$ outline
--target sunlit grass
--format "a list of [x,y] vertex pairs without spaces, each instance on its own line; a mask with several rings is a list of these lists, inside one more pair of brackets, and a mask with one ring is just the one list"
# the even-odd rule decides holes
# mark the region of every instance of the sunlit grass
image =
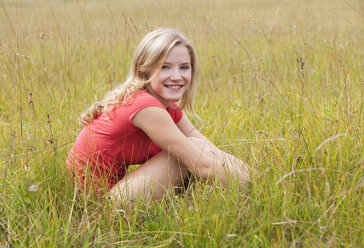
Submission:
[[[363,120],[364,46],[363,5],[360,0],[340,1],[277,1],[271,0],[237,1],[169,1],[165,0],[149,1],[15,1],[5,0],[0,2],[0,202],[0,246],[10,247],[25,246],[78,247],[85,246],[164,247],[194,247],[339,246],[360,247],[364,245],[363,170]],[[201,78],[194,109],[204,121],[202,132],[219,147],[239,157],[248,163],[252,169],[251,181],[245,191],[240,191],[233,185],[226,187],[195,182],[189,185],[185,193],[176,195],[170,191],[160,203],[146,204],[138,201],[133,211],[115,210],[106,200],[78,194],[67,180],[64,169],[67,154],[80,129],[77,122],[77,116],[93,102],[126,78],[134,48],[145,33],[155,27],[173,27],[182,30],[194,43],[201,65]]]

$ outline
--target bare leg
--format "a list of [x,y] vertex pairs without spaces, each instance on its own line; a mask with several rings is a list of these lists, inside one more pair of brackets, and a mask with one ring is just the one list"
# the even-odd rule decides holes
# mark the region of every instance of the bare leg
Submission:
[[[183,181],[190,171],[187,168],[166,152],[162,151],[143,164],[134,171],[126,176],[120,181],[109,191],[109,195],[117,202],[122,202],[127,203],[138,198],[146,200],[158,200],[162,198],[167,189],[181,185]],[[245,164],[237,158],[220,150],[212,144],[200,138],[190,137],[189,139],[200,148],[201,154],[205,153],[216,159],[210,174],[201,174],[198,168],[191,169],[191,172],[199,178],[204,179],[208,177],[216,178],[218,182],[225,184],[231,179],[238,182],[239,186],[244,186],[249,178],[248,170]]]
[[189,174],[188,170],[175,159],[166,152],[162,151],[143,164],[134,171],[127,175],[121,180],[109,191],[109,195],[117,202],[122,202],[127,203],[131,200],[137,199],[138,197],[145,200],[158,200],[162,198],[167,189],[182,185],[183,180]]

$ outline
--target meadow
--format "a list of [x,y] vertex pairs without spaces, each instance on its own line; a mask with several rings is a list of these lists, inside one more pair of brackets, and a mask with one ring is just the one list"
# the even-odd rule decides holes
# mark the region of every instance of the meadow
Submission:
[[[0,247],[321,247],[364,247],[364,134],[363,130],[364,70],[364,3],[360,0],[293,0],[289,1],[273,0],[119,0],[74,0],[0,0]],[[194,109],[204,122],[200,131],[219,147],[244,160],[251,169],[251,179],[246,189],[242,190],[232,185],[222,187],[214,183],[192,182],[182,194],[168,193],[161,202],[147,204],[139,201],[131,211],[115,207],[106,199],[78,193],[73,185],[66,180],[65,163],[69,150],[81,128],[78,122],[78,115],[108,91],[126,79],[134,49],[144,34],[156,27],[170,27],[180,29],[194,44],[201,66],[200,82]]]

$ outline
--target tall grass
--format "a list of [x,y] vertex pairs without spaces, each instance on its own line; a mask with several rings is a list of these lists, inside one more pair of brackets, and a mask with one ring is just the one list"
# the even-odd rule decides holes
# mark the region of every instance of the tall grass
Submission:
[[[0,246],[7,247],[80,247],[84,246],[161,247],[225,247],[308,246],[335,247],[339,246],[360,247],[364,245],[363,101],[364,81],[364,5],[360,0],[290,1],[261,0],[195,1],[190,0],[176,1],[159,0],[153,1],[42,1],[0,0],[0,195]],[[202,132],[218,146],[246,161],[252,169],[251,181],[244,192],[232,185],[224,188],[199,182],[192,182],[183,194],[168,193],[160,203],[146,204],[138,201],[133,211],[115,210],[107,200],[78,194],[66,178],[64,167],[67,154],[80,129],[77,122],[77,116],[93,102],[126,78],[134,48],[144,34],[153,27],[175,27],[185,32],[195,45],[202,67],[200,84],[195,105],[196,111],[204,121]]]

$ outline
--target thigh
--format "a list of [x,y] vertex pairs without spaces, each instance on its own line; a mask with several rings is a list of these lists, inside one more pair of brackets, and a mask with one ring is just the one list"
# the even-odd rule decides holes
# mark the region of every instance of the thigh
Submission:
[[181,185],[188,174],[187,168],[182,165],[174,158],[164,151],[161,151],[132,172],[128,174],[109,191],[109,195],[117,202],[126,202],[139,198],[146,200],[148,199],[155,200],[161,199],[167,189]]

